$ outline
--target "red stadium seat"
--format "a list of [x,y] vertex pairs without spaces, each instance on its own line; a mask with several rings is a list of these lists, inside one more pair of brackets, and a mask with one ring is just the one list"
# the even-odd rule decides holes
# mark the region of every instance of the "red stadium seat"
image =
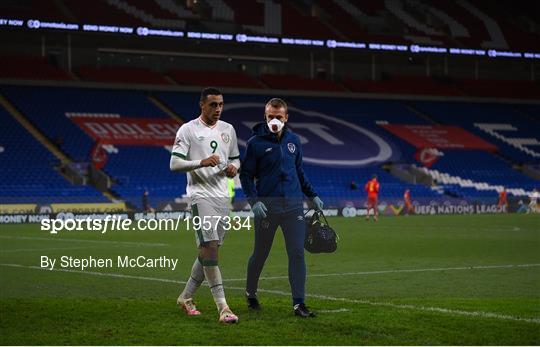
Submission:
[[0,77],[3,78],[19,79],[40,80],[72,80],[72,77],[66,72],[52,65],[43,57],[22,57],[18,56],[14,57],[6,56],[2,56],[0,59]]
[[355,92],[372,93],[395,94],[431,95],[452,96],[461,95],[455,88],[437,81],[429,77],[421,76],[394,76],[389,80],[382,81],[360,80],[354,80],[348,79],[343,82],[350,90]]
[[312,90],[317,91],[340,92],[346,91],[345,87],[331,81],[319,79],[310,79],[298,76],[271,74],[264,74],[260,76],[261,81],[271,88],[276,89],[299,90]]
[[202,71],[186,70],[172,70],[167,74],[179,84],[183,85],[206,86],[212,85],[222,87],[244,88],[259,89],[264,87],[258,81],[243,73],[239,72]]
[[325,39],[336,37],[335,32],[330,29],[326,24],[314,17],[301,13],[287,1],[281,1],[282,9],[282,33],[286,36],[306,38]]
[[515,99],[540,99],[540,87],[537,83],[529,81],[492,80],[485,80],[463,79],[456,82],[459,89],[469,96],[486,97],[517,98]]
[[66,17],[54,2],[38,0],[27,0],[23,1],[16,1],[17,5],[13,6],[14,1],[4,1],[0,2],[0,11],[2,18],[34,19],[39,19],[45,21],[69,21]]
[[80,67],[76,69],[76,74],[84,80],[96,82],[117,83],[155,84],[158,85],[168,85],[173,84],[165,78],[165,77],[158,73],[149,69],[144,68],[126,67],[104,67],[100,68],[86,67]]
[[264,25],[264,5],[255,1],[231,0],[223,0],[234,12],[234,18],[235,22],[241,25],[255,25],[260,26]]

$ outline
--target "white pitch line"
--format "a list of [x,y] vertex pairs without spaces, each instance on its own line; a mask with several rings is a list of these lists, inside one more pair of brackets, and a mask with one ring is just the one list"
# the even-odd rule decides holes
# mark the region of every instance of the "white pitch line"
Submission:
[[44,268],[37,266],[30,266],[18,264],[10,264],[2,263],[0,266],[21,268],[42,270],[46,271],[57,272],[65,272],[70,273],[85,274],[104,277],[123,278],[128,279],[132,279],[154,281],[168,283],[183,284],[187,283],[184,281],[151,277],[138,276],[121,274],[100,272],[88,271],[77,270],[63,269],[55,269],[51,270],[48,268]]
[[[516,264],[518,265],[509,264],[507,265],[497,265],[475,266],[456,267],[438,268],[407,269],[387,270],[357,272],[332,273],[307,275],[307,277],[322,277],[345,276],[356,276],[385,274],[398,273],[408,273],[427,272],[450,271],[475,270],[500,269],[517,268],[539,267],[540,264]],[[273,276],[269,277],[260,277],[260,280],[267,280],[288,279],[288,276]],[[229,282],[246,281],[246,278],[236,278],[232,279],[226,279],[223,281]]]
[[325,313],[336,313],[347,312],[351,310],[344,308],[339,308],[341,309],[327,310],[319,310],[316,312]]
[[148,247],[159,246],[168,246],[167,244],[161,243],[153,243],[137,242],[121,241],[99,240],[74,239],[64,239],[52,237],[51,238],[37,237],[10,236],[5,236],[1,235],[0,238],[9,239],[33,240],[51,241],[72,242],[100,243],[124,244],[125,245],[148,246]]
[[[349,303],[388,307],[399,309],[412,310],[428,312],[433,312],[457,315],[497,319],[502,320],[521,321],[531,323],[540,324],[540,318],[526,318],[507,315],[490,312],[480,311],[467,311],[427,306],[418,306],[407,304],[396,304],[388,302],[375,302],[367,300],[359,299],[342,298],[316,294],[306,294],[306,296],[323,300],[345,302]],[[268,290],[260,289],[257,291],[273,294],[290,296],[289,292],[274,290]],[[245,288],[225,287],[229,289],[241,289],[245,291]]]
[[[305,296],[323,300],[344,302],[348,303],[387,307],[398,309],[441,313],[446,314],[504,320],[517,321],[538,324],[540,324],[540,318],[527,318],[482,311],[467,311],[427,306],[418,306],[407,304],[396,304],[388,302],[375,302],[367,300],[359,299],[342,298],[316,294],[308,294]],[[29,266],[18,264],[0,264],[0,266],[33,269],[48,271],[62,272],[92,275],[104,277],[120,278],[151,281],[167,283],[184,284],[187,282],[161,278],[108,273],[61,269],[50,270],[36,266]],[[291,293],[283,291],[260,289],[257,291],[272,294],[290,297]],[[227,289],[234,290],[245,291],[245,287],[226,287]]]

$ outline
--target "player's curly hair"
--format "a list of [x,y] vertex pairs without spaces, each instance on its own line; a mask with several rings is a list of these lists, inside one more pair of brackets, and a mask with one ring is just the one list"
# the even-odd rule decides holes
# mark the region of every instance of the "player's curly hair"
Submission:
[[288,113],[288,106],[286,102],[283,99],[279,98],[272,98],[266,103],[265,107],[266,109],[269,105],[270,106],[277,108],[283,108],[285,109],[285,113]]

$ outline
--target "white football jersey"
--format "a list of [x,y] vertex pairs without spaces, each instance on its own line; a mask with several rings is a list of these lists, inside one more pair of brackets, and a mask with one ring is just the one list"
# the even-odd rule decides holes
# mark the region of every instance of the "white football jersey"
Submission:
[[172,150],[172,154],[189,161],[206,159],[214,154],[220,156],[220,164],[214,167],[203,167],[187,172],[187,185],[186,189],[187,195],[193,199],[202,198],[221,198],[228,197],[228,182],[224,171],[229,163],[234,160],[239,158],[239,153],[236,134],[232,125],[220,120],[213,126],[207,126],[200,117],[183,124],[177,132],[175,142]]
[[540,192],[536,191],[533,191],[530,196],[530,199],[531,203],[538,203],[538,201],[540,198]]

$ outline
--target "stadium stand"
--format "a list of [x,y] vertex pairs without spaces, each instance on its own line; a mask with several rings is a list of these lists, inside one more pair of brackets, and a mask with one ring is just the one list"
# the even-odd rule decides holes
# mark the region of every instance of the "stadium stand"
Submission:
[[[342,207],[353,202],[357,206],[361,206],[365,198],[364,184],[371,179],[373,175],[377,175],[378,179],[381,183],[380,197],[382,203],[383,199],[398,200],[402,198],[404,190],[408,188],[415,197],[430,198],[441,197],[441,194],[427,186],[418,184],[406,184],[382,169],[374,167],[347,169],[340,168],[338,169],[304,164],[304,170],[320,196],[325,196],[325,201],[329,206]],[[353,180],[359,184],[359,190],[351,190],[350,183]]]
[[490,3],[490,6],[485,7],[485,11],[489,13],[493,7],[497,11],[491,15],[499,24],[505,37],[513,49],[520,50],[539,50],[538,35],[517,25],[521,24],[517,18],[526,18],[527,13],[535,13],[538,8],[529,8],[530,4],[525,3],[518,6],[512,6],[506,7],[499,4]]
[[538,182],[514,170],[510,165],[491,153],[474,151],[446,151],[443,157],[438,161],[430,169],[422,168],[428,173],[439,183],[450,192],[461,197],[468,197],[472,198],[483,197],[492,198],[497,195],[493,192],[500,192],[504,186],[507,188],[509,194],[519,196],[525,195],[527,191],[532,191],[538,184]]
[[[168,20],[162,23],[165,27],[169,21],[178,21],[181,17],[177,16],[179,11],[174,12],[167,9],[163,4],[167,4],[167,1],[163,1],[159,2],[154,0],[155,1],[133,0],[127,1],[118,1],[117,4],[126,4],[131,5],[131,8],[142,11],[148,16]],[[136,12],[124,5],[126,8],[126,12],[131,13],[135,15]],[[188,16],[190,12],[186,10],[181,14]],[[181,2],[176,4],[176,9],[181,8]]]
[[[170,0],[154,0],[162,9],[174,14],[179,18],[184,19],[189,19],[198,17],[190,10],[184,7],[182,3],[174,2]],[[141,6],[146,5],[148,1],[141,1]]]
[[355,40],[360,40],[365,38],[366,34],[365,30],[354,18],[351,14],[343,9],[339,4],[334,1],[318,1],[317,3],[329,16],[328,20],[331,25],[339,31],[341,35],[348,37]]
[[63,2],[69,10],[80,22],[105,25],[113,25],[138,26],[145,25],[144,21],[133,16],[107,3],[106,1],[100,0],[89,2],[83,2],[76,0],[64,0]]
[[420,95],[458,96],[462,94],[450,85],[446,83],[439,82],[432,78],[420,76],[393,76],[389,79],[380,81],[346,79],[342,82],[347,88],[354,92],[367,93],[409,94]]
[[144,191],[148,188],[149,194],[149,201],[151,206],[155,207],[162,203],[169,202],[185,194],[186,179],[186,175],[181,173],[174,173],[169,170],[168,164],[170,160],[170,152],[163,147],[141,146],[116,146],[118,151],[117,153],[110,155],[104,171],[115,179],[115,185],[111,188],[117,195],[128,201],[134,206],[141,208],[141,198]]
[[[537,119],[532,119],[528,116],[516,110],[512,105],[496,104],[451,102],[430,102],[426,101],[422,102],[418,101],[413,103],[415,107],[436,121],[445,124],[451,124],[458,125],[486,140],[498,146],[500,153],[506,157],[520,163],[527,162],[538,162],[540,155],[530,154],[538,152],[538,145],[524,145],[517,147],[513,145],[517,139],[536,139],[538,142],[538,134],[540,134],[540,124]],[[488,125],[500,125],[493,130],[504,137],[498,136],[494,136],[482,129],[490,129]],[[503,123],[511,127],[502,126],[502,130],[496,130],[500,128]],[[529,106],[535,110],[537,106]]]
[[[453,196],[474,198],[487,197],[493,198],[502,185],[522,194],[526,191],[530,191],[539,183],[514,169],[508,161],[501,159],[498,155],[487,152],[460,150],[444,151],[444,157],[435,163],[431,170],[425,169],[448,192]],[[513,120],[512,124],[518,124],[523,131],[513,132],[513,136],[537,138],[540,131],[537,120],[516,113],[513,107],[493,104],[472,104],[452,102],[416,102],[411,104],[423,110],[428,106],[431,112],[440,116],[430,118],[438,121],[445,120],[447,124],[457,124],[493,143],[497,144],[501,153],[507,158],[516,162],[522,161],[533,162],[539,160],[508,144],[501,145],[491,136],[474,129],[469,125],[474,122],[489,121],[493,122]],[[338,101],[334,100],[314,101],[313,99],[296,97],[291,100],[296,107],[314,108],[321,112],[334,115],[384,136],[376,124],[384,123],[405,124],[432,124],[429,117],[423,117],[412,108],[408,108],[403,102],[393,101],[360,100]],[[384,138],[400,150],[399,162],[416,165],[414,159],[415,147],[394,136],[389,136]],[[396,188],[393,188],[393,194],[397,194],[406,185],[402,182],[396,182]],[[416,191],[417,195],[430,196],[434,192]],[[355,171],[369,173],[370,168]],[[537,107],[531,105],[526,107],[536,111]],[[386,177],[387,182],[394,182]],[[452,176],[450,180],[445,178]]]
[[133,91],[121,91],[93,89],[29,87],[5,86],[1,88],[3,94],[36,126],[50,139],[59,144],[59,147],[75,161],[87,161],[94,141],[65,115],[72,112],[81,112],[93,114],[118,114],[125,117],[156,118],[168,117],[162,111],[149,101],[143,92]]
[[[188,121],[198,117],[200,113],[200,107],[196,101],[201,96],[197,93],[190,93],[162,92],[158,92],[156,95],[158,99],[164,103],[168,108],[181,117],[183,121]],[[228,99],[226,95],[224,99],[228,106]]]
[[483,79],[479,80],[471,79],[462,79],[456,81],[456,87],[464,92],[465,95],[480,97],[499,97],[521,99],[540,99],[540,86],[535,82],[528,81],[496,80]]
[[181,85],[202,86],[215,85],[225,87],[261,89],[263,85],[255,79],[246,74],[239,72],[208,71],[208,70],[203,71],[185,70],[172,70],[166,73],[177,83]]
[[146,68],[126,67],[107,67],[95,68],[86,66],[84,67],[80,67],[75,70],[77,75],[84,80],[96,82],[115,83],[125,83],[165,85],[173,84],[159,73]]
[[[247,2],[239,0],[223,0],[224,4],[233,11],[234,15],[234,21],[241,25],[264,26],[264,5],[258,2],[252,1]],[[214,4],[211,2],[212,5],[218,5]]]
[[65,21],[67,19],[60,9],[54,3],[37,0],[26,0],[22,1],[16,0],[8,0],[0,2],[0,12],[4,18],[23,18],[27,19],[34,18],[39,18],[43,20],[52,20]]
[[10,165],[4,165],[0,173],[0,202],[5,203],[37,203],[41,204],[77,202],[108,202],[106,198],[92,186],[75,186],[70,183],[54,169],[59,163],[58,159],[52,154],[17,122],[4,108],[0,108],[1,136],[1,145],[0,159]]
[[445,13],[455,19],[466,28],[469,35],[464,37],[455,37],[455,39],[466,47],[481,47],[482,43],[488,41],[489,37],[487,30],[479,18],[476,17],[464,8],[454,1],[443,0],[437,3],[438,8]]
[[375,9],[370,9],[369,12],[363,12],[358,5],[346,0],[335,0],[333,1],[317,1],[316,3],[320,8],[320,14],[315,17],[324,22],[334,32],[334,36],[340,37],[355,41],[382,42],[391,42],[395,44],[410,44],[412,41],[398,34],[393,30],[384,22],[383,18],[370,12]]
[[59,81],[72,80],[73,78],[66,72],[59,68],[50,64],[46,59],[41,57],[19,56],[0,56],[0,78],[37,80],[55,80]]
[[315,39],[328,39],[336,36],[335,32],[325,24],[313,17],[308,13],[302,13],[294,6],[292,2],[284,1],[281,2],[282,10],[282,14],[283,36],[290,37],[303,37]]
[[530,120],[535,120],[538,122],[540,119],[540,105],[536,104],[515,104],[517,105],[512,105],[516,108],[515,109],[527,116]]
[[[353,180],[361,185],[376,173],[382,182],[381,199],[400,199],[405,189],[410,188],[414,197],[433,198],[440,197],[443,192],[452,197],[478,199],[493,198],[502,185],[508,186],[510,194],[529,191],[538,183],[513,169],[511,164],[491,153],[474,151],[448,151],[431,169],[422,169],[438,183],[438,188],[403,182],[375,164],[362,167],[335,167],[305,163],[305,169],[320,194],[327,194],[329,205],[342,206],[351,203],[360,203],[364,197],[362,187],[357,191],[352,191],[348,184]],[[413,146],[379,128],[381,124],[433,124],[432,120],[447,124],[457,124],[497,145],[504,157],[517,161],[524,159],[533,162],[535,158],[493,137],[473,125],[485,121],[500,122],[512,115],[512,122],[520,131],[515,135],[535,137],[537,124],[531,116],[514,110],[511,105],[475,104],[452,102],[409,102],[412,107],[400,101],[346,99],[302,97],[291,97],[289,101],[291,108],[291,117],[295,118],[300,110],[314,110],[328,116],[355,124],[379,136],[390,145],[394,153],[391,161],[417,166],[414,156],[416,150]],[[168,117],[147,99],[143,92],[90,89],[3,86],[1,91],[49,138],[74,160],[80,162],[88,162],[93,140],[74,124],[65,114],[74,112],[89,114],[115,114],[119,116],[160,118]],[[110,155],[104,170],[115,182],[111,191],[137,208],[141,208],[141,196],[145,189],[150,190],[150,203],[155,206],[180,197],[185,193],[185,175],[172,174],[168,168],[169,151],[162,147],[148,147],[120,145]],[[198,93],[159,92],[154,95],[175,113],[187,120],[198,117]],[[262,107],[269,96],[226,95],[227,105],[233,108],[224,114],[224,119],[234,125],[241,139],[245,140],[249,137],[242,113],[235,110],[236,105],[258,105]],[[368,156],[377,154],[367,147],[361,152]],[[305,156],[313,155],[313,148],[305,148]],[[309,137],[309,132],[298,128],[299,134]],[[251,111],[247,112],[256,122],[260,119]],[[336,158],[340,157],[341,153],[324,152]],[[331,133],[339,134],[339,129],[328,128]],[[48,168],[54,175],[53,164],[47,163]],[[243,198],[242,191],[237,191],[237,198]],[[537,107],[524,107],[534,111]],[[88,192],[82,192],[82,196],[89,196]]]
[[299,76],[289,75],[267,74],[260,75],[260,80],[269,87],[273,89],[300,90],[310,90],[334,92],[342,92],[346,90],[345,88],[338,84],[328,80],[320,79],[311,79]]
[[[2,92],[50,139],[57,144],[72,159],[78,162],[89,162],[94,141],[68,118],[68,113],[75,112],[91,115],[102,114],[115,114],[127,117],[144,118],[166,118],[163,112],[149,102],[145,94],[141,92],[85,89],[8,87],[2,87]],[[108,155],[108,162],[104,170],[112,177],[115,183],[111,190],[135,206],[140,206],[142,193],[145,187],[151,191],[151,203],[157,204],[159,199],[172,199],[181,195],[177,187],[185,187],[185,178],[170,172],[167,165],[170,154],[162,147],[117,146],[115,152]]]
[[[411,40],[402,35],[404,25],[396,25],[393,21],[387,19],[392,18],[390,14],[386,13],[386,9],[382,1],[361,1],[339,0],[332,1],[347,13],[349,13],[354,20],[363,26],[366,33],[363,37],[364,40],[374,42],[391,42],[397,44],[412,44]],[[355,33],[351,35],[357,35]]]
[[[442,0],[434,4],[417,0],[401,1],[396,0],[380,1],[335,0],[327,1],[292,2],[277,0],[254,1],[222,0],[205,1],[203,6],[194,3],[189,9],[185,3],[166,0],[97,0],[91,3],[85,3],[73,0],[66,0],[48,5],[41,1],[30,0],[18,1],[4,1],[0,8],[6,17],[23,18],[39,18],[43,20],[72,21],[76,19],[81,23],[114,25],[164,27],[184,29],[189,21],[204,19],[209,15],[213,21],[199,22],[200,30],[212,31],[212,28],[221,27],[234,31],[245,31],[271,35],[316,38],[329,38],[401,44],[420,43],[475,48],[492,48],[522,50],[539,50],[539,34],[528,30],[526,24],[511,18],[521,18],[528,13],[534,13],[534,7],[521,6],[517,9],[503,4],[481,1],[454,1]],[[426,18],[432,18],[427,25]],[[507,15],[514,12],[514,16]]]
[[364,1],[362,0],[336,0],[336,2],[342,6],[348,6],[349,9],[353,9],[350,12],[358,16],[360,10],[361,16],[375,16],[379,14],[384,11],[385,11],[385,7],[383,1],[371,0]]
[[134,17],[142,20],[149,25],[156,27],[164,27],[180,29],[185,28],[185,21],[178,19],[174,14],[159,7],[155,1],[140,1],[132,0],[128,2],[121,0],[107,0],[110,5],[119,9]]

